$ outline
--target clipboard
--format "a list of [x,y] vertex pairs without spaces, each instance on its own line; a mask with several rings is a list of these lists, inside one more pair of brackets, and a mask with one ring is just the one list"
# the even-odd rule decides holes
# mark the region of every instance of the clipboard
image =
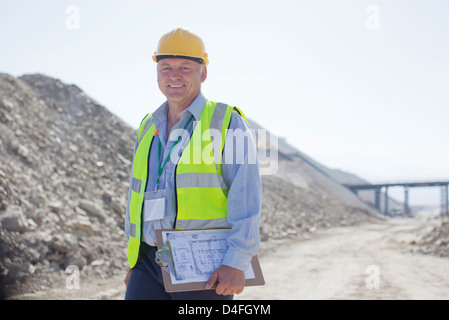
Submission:
[[[165,269],[167,269],[167,265],[164,267],[161,266],[163,279],[166,292],[180,292],[187,291],[206,290],[205,287],[207,281],[199,281],[179,283],[173,283],[170,273]],[[265,284],[265,282],[260,265],[257,255],[252,258],[251,262],[251,266],[254,274],[254,278],[249,278],[245,279],[245,286],[261,286]],[[164,243],[163,238],[163,232],[169,232],[167,233],[178,232],[196,232],[200,233],[205,231],[224,230],[222,229],[212,229],[190,230],[168,229],[159,229],[155,230],[158,252],[165,247],[166,243]],[[214,290],[216,286],[215,284],[213,287],[207,290]],[[169,267],[173,268],[174,264]],[[165,256],[169,259],[168,255]],[[160,265],[162,264],[158,262]]]

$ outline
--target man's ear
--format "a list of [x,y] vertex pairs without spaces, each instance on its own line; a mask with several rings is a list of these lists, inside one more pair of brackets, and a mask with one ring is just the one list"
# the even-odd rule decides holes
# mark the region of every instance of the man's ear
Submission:
[[202,68],[201,75],[201,83],[202,83],[206,80],[207,76],[207,66],[203,64],[201,67]]

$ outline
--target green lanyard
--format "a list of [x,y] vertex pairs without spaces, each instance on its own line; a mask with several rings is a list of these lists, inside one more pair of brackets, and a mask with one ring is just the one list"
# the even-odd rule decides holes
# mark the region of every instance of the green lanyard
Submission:
[[[158,176],[156,185],[156,189],[158,188],[160,180],[160,177],[166,164],[168,161],[174,148],[180,140],[181,136],[179,136],[177,140],[173,143],[173,145],[170,150],[169,153],[166,158],[162,165],[160,160],[161,158],[161,151],[162,145],[160,140],[159,138],[158,149]],[[193,119],[193,115],[192,115],[187,122],[184,128],[184,131]]]

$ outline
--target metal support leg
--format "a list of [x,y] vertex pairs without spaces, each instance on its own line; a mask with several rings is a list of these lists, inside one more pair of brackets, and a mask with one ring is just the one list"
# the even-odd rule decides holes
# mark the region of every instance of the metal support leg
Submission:
[[379,188],[380,189],[375,189],[375,207],[380,213],[381,211],[381,189]]
[[446,216],[449,216],[449,185],[446,185]]
[[389,214],[388,203],[388,187],[385,187],[385,201],[384,210],[384,214],[387,215]]
[[408,215],[410,214],[409,201],[409,189],[410,188],[406,187],[404,189],[404,214]]
[[449,206],[448,201],[449,203],[448,194],[448,185],[445,185],[441,187],[441,217],[449,215]]

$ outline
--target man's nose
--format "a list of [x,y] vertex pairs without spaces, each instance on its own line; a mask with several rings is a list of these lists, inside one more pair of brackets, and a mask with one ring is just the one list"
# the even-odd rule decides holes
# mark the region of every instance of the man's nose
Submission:
[[174,70],[173,69],[169,75],[170,80],[179,80],[181,78],[181,74],[180,71]]

